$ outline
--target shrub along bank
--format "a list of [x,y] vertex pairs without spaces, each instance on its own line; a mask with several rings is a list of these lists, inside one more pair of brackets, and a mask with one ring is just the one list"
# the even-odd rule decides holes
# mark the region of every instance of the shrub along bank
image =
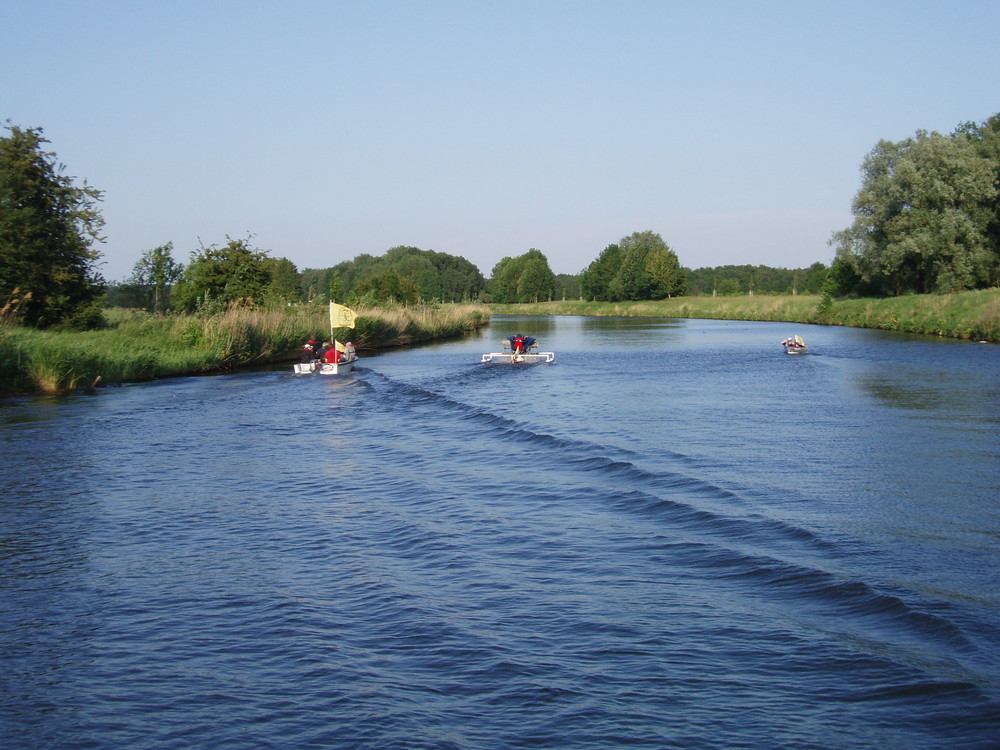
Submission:
[[814,295],[713,297],[682,297],[657,301],[609,302],[562,301],[534,304],[490,305],[491,311],[498,314],[518,314],[696,318],[790,322],[870,328],[901,332],[928,334],[960,339],[1000,342],[1000,288],[941,295],[919,295],[874,299],[834,299]]
[[[111,310],[112,324],[107,328],[88,332],[53,331],[0,325],[0,394],[30,393],[59,394],[79,387],[181,375],[226,371],[239,367],[286,361],[297,357],[303,343],[310,337],[329,338],[329,317],[325,308],[290,307],[271,310],[235,309],[212,316],[184,315],[160,316]],[[359,350],[384,348],[458,336],[487,324],[490,314],[484,305],[445,305],[385,309],[356,307],[355,329],[340,329],[334,333],[342,340],[351,340]]]

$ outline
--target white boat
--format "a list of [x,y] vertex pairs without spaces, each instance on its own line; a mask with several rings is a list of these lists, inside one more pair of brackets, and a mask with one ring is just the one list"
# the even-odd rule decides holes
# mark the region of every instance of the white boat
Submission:
[[482,354],[481,363],[500,363],[505,364],[528,363],[552,363],[556,355],[552,352],[539,352],[537,341],[532,337],[516,334],[503,339],[502,344],[504,351]]
[[800,336],[796,335],[785,339],[780,343],[784,346],[786,353],[791,354],[802,354],[807,353],[808,350],[805,342]]
[[[309,374],[318,373],[324,375],[338,375],[350,373],[359,359],[351,342],[344,344],[340,343],[333,335],[334,328],[354,328],[355,313],[347,307],[330,302],[330,313],[332,349],[340,354],[333,363],[322,359],[312,359],[294,364],[293,369],[296,374]],[[306,349],[312,349],[312,339]]]
[[298,363],[294,365],[294,372],[297,374],[308,374],[317,373],[325,375],[335,375],[346,374],[352,371],[355,364],[359,359],[356,355],[354,358],[349,360],[343,359],[337,363],[333,363],[314,361],[303,363]]

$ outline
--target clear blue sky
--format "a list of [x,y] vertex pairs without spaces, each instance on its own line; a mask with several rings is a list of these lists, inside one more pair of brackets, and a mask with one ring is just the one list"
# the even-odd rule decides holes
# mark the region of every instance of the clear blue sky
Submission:
[[488,276],[497,261],[537,247],[557,273],[578,273],[612,242],[639,230],[659,232],[688,268],[743,263],[796,267],[832,260],[829,235],[849,224],[863,156],[881,139],[902,140],[920,129],[950,132],[962,121],[980,122],[1000,111],[1000,2],[985,0],[683,2],[622,0],[436,1],[89,1],[5,2],[0,23],[0,120],[42,129],[68,172],[105,191],[104,275],[113,280],[127,277],[142,251],[172,241],[176,260],[187,262],[191,250],[254,234],[254,244],[303,268],[326,268],[363,252],[379,255],[400,244],[465,256]]

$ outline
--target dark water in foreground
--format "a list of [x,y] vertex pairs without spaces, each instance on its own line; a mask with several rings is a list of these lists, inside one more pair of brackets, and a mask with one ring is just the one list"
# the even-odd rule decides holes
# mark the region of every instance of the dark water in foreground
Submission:
[[[292,375],[290,369],[140,384],[63,398],[7,401],[0,406],[0,742],[9,748],[611,748],[989,748],[1000,736],[1000,347],[896,336],[869,331],[755,323],[564,318],[497,322],[479,338],[369,358],[348,378]],[[513,368],[477,364],[515,325],[558,353],[555,364]],[[777,343],[793,331],[805,335],[814,355],[787,357]]]

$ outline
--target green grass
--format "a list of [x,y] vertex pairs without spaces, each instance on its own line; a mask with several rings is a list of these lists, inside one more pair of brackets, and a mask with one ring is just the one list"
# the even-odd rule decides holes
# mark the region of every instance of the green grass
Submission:
[[872,328],[901,332],[929,334],[958,339],[1000,341],[1000,288],[946,295],[913,295],[893,298],[829,300],[826,305],[821,296],[801,295],[790,296],[764,295],[724,297],[683,297],[658,301],[626,302],[596,302],[568,301],[514,305],[490,305],[491,311],[498,314],[520,314],[700,318],[793,322]]
[[[303,343],[312,335],[321,340],[330,338],[329,319],[326,308],[292,307],[267,310],[236,309],[214,316],[179,315],[161,316],[118,310],[108,312],[109,328],[88,332],[42,331],[0,324],[0,394],[29,393],[58,394],[83,386],[230,370],[239,367],[296,359]],[[456,336],[487,324],[490,312],[482,305],[444,305],[390,309],[356,307],[356,329],[339,329],[336,333],[341,340],[351,340],[359,350],[381,348]]]

